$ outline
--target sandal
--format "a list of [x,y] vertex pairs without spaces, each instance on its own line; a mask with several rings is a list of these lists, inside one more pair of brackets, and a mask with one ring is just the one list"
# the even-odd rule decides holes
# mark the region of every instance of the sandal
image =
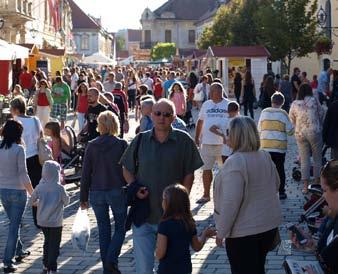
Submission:
[[198,204],[202,204],[206,203],[210,201],[210,197],[204,197],[204,196],[195,202]]

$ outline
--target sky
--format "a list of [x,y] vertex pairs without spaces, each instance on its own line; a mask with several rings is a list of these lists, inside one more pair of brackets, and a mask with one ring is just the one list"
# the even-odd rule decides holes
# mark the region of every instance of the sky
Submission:
[[152,10],[154,10],[162,5],[167,0],[74,0],[83,11],[92,15],[96,17],[101,17],[103,27],[110,31],[114,31],[115,32],[121,29],[131,28],[136,29],[141,28],[140,22],[141,15],[145,8],[148,7]]

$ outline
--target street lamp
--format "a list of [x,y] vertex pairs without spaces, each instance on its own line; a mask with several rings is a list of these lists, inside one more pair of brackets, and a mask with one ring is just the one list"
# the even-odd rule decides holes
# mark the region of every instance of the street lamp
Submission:
[[0,18],[0,30],[4,27],[5,21],[3,18]]
[[324,28],[326,26],[327,18],[327,14],[323,8],[322,6],[321,6],[317,14],[317,17],[318,23],[320,26],[320,27]]
[[30,33],[33,39],[35,39],[37,35],[38,31],[36,29],[32,28],[31,30],[30,28]]

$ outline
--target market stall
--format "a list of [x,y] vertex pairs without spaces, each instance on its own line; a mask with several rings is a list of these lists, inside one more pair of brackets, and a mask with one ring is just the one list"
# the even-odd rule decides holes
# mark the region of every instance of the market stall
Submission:
[[28,54],[28,49],[17,45],[8,43],[5,41],[0,39],[0,90],[0,94],[7,95],[9,91],[12,86],[13,76],[12,78],[13,72],[13,64],[20,62],[21,64],[21,59],[28,58],[29,52]]
[[267,73],[267,69],[268,59],[270,55],[269,51],[263,46],[251,46],[231,47],[213,46],[208,48],[206,55],[207,61],[207,65],[213,70],[219,70],[219,76],[223,80],[224,86],[228,88],[230,94],[233,94],[233,89],[232,82],[235,72],[239,72],[243,74],[246,70],[250,70],[253,78],[255,82],[256,91],[258,92],[263,76]]

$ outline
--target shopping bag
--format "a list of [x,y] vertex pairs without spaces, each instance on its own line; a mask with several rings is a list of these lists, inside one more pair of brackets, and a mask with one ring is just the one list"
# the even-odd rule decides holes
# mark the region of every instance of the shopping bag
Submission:
[[76,248],[84,252],[88,249],[87,248],[90,236],[90,223],[89,218],[87,212],[87,210],[81,210],[81,208],[79,208],[75,217],[75,218],[72,229],[72,242],[73,248]]

